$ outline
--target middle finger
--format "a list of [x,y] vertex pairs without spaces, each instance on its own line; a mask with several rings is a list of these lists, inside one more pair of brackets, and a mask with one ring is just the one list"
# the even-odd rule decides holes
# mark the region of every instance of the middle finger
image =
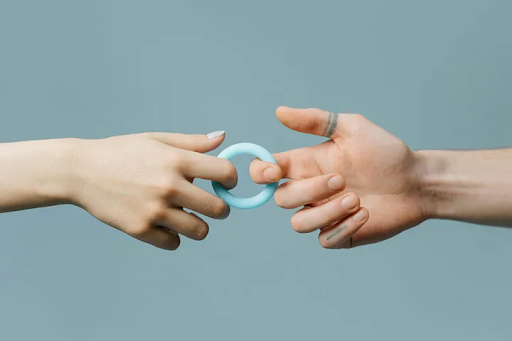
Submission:
[[306,205],[326,199],[339,192],[345,189],[345,181],[341,175],[333,173],[335,174],[322,175],[302,180],[293,180],[285,183],[278,188],[275,194],[275,202],[281,207],[291,209]]

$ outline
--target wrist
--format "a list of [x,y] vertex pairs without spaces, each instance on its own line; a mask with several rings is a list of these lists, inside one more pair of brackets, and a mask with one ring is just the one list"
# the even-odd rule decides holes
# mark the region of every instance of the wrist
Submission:
[[448,201],[452,196],[446,194],[446,187],[450,177],[446,175],[447,161],[442,152],[438,151],[426,150],[428,151],[419,151],[415,152],[415,159],[414,176],[421,206],[423,210],[426,219],[434,219],[447,218],[449,208]]
[[416,161],[415,172],[422,204],[427,218],[448,219],[490,225],[510,226],[511,216],[509,212],[512,202],[512,183],[509,179],[512,170],[511,155],[510,150],[490,150],[486,151],[424,151],[416,152]]
[[63,204],[74,204],[74,194],[76,186],[76,171],[77,159],[80,154],[80,140],[75,138],[64,138],[62,139],[48,140],[42,150],[49,151],[45,156],[51,160],[46,169],[46,174],[42,175],[40,191],[42,197],[47,199],[49,205]]
[[24,209],[70,203],[70,195],[73,183],[73,173],[74,169],[73,160],[75,156],[73,139],[56,139],[52,140],[29,141],[0,144],[0,190],[0,212],[14,211]]

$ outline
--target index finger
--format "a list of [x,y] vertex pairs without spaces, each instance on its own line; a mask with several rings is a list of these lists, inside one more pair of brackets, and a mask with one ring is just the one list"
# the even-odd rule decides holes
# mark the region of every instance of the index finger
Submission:
[[187,152],[187,156],[183,162],[183,164],[180,168],[184,176],[191,178],[199,178],[207,180],[212,180],[221,183],[225,188],[230,189],[234,188],[236,185],[238,180],[237,171],[234,165],[229,160],[209,155],[193,152]]

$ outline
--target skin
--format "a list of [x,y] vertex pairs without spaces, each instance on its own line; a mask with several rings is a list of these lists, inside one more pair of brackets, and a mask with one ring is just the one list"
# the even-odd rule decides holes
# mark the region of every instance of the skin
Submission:
[[[276,204],[287,209],[302,208],[291,217],[292,228],[301,233],[319,232],[319,243],[326,248],[347,248],[378,242],[389,238],[428,219],[450,219],[488,225],[512,226],[512,149],[481,151],[411,151],[404,142],[357,114],[335,114],[318,109],[295,109],[282,107],[277,110],[277,117],[287,127],[299,132],[324,136],[330,139],[321,144],[275,154],[278,165],[254,160],[250,169],[253,180],[259,183],[275,182],[282,178],[291,179],[279,187],[275,195]],[[224,139],[223,131],[205,135],[150,133],[120,136],[97,140],[63,139],[9,143],[0,144],[0,212],[4,212],[70,203],[83,208],[100,220],[140,240],[166,250],[175,250],[179,245],[181,235],[198,241],[204,239],[210,230],[207,223],[194,212],[216,219],[225,219],[229,214],[229,207],[217,197],[193,185],[195,177],[217,181],[232,189],[237,181],[236,169],[229,161],[204,154],[217,148]]]
[[[332,249],[347,248],[384,241],[428,219],[450,219],[489,225],[512,226],[512,149],[493,151],[421,151],[413,152],[404,142],[358,114],[335,114],[319,109],[295,109],[281,106],[276,113],[280,122],[288,128],[303,133],[323,136],[330,139],[321,144],[274,154],[284,178],[290,180],[279,187],[275,194],[276,204],[287,209],[302,208],[291,217],[291,225],[297,232],[304,233],[319,231],[319,242],[323,247]],[[255,159],[250,168],[253,181],[264,184],[268,165]],[[353,198],[351,205],[342,206],[343,198]]]
[[[52,205],[69,204],[79,206],[103,222],[135,238],[163,249],[174,250],[178,248],[181,235],[199,241],[207,236],[209,229],[208,224],[195,213],[216,219],[225,219],[229,214],[229,208],[224,201],[194,185],[192,180],[199,178],[218,181],[228,188],[233,188],[237,182],[237,172],[232,163],[226,160],[203,154],[217,148],[224,139],[224,132],[215,132],[209,136],[162,133],[150,133],[120,136],[97,140],[63,139],[21,142],[0,144],[0,213]],[[280,169],[275,165],[267,165],[275,168],[274,176],[281,177]]]

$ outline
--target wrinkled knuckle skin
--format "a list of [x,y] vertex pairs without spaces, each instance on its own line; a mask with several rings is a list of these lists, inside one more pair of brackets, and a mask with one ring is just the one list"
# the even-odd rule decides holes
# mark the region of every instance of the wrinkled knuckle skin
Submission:
[[186,139],[187,144],[192,146],[196,144],[197,140],[196,141],[196,136],[189,134],[183,134],[184,139]]

